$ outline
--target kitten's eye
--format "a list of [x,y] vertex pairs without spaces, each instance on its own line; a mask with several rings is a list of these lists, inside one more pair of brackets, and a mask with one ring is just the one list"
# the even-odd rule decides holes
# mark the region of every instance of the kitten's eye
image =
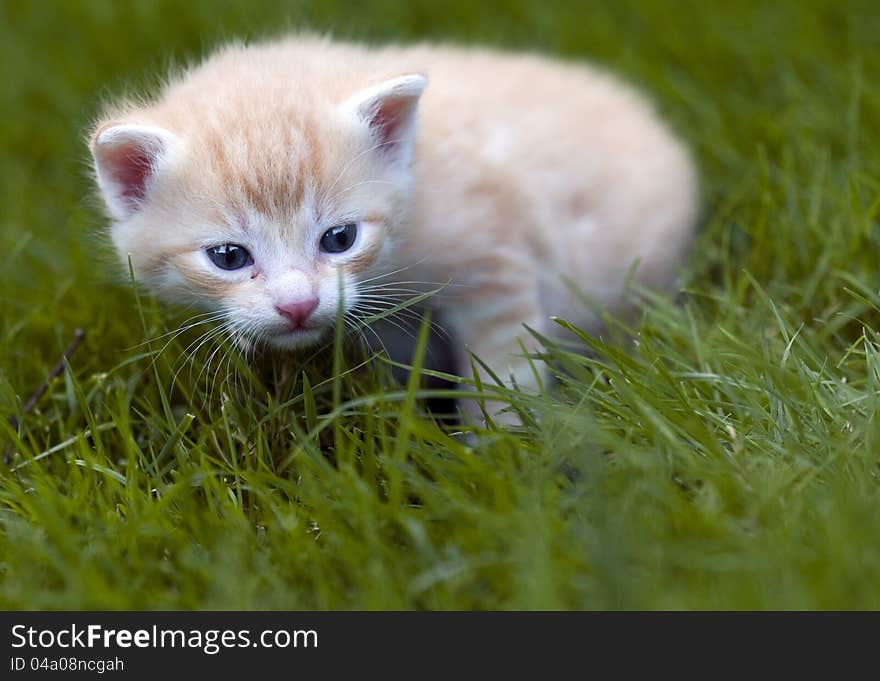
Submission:
[[321,238],[320,243],[321,249],[328,253],[339,253],[348,250],[353,244],[357,235],[357,225],[353,223],[333,227],[327,230]]
[[209,257],[214,264],[221,269],[228,270],[237,270],[254,263],[252,256],[244,247],[230,243],[207,248],[206,251]]

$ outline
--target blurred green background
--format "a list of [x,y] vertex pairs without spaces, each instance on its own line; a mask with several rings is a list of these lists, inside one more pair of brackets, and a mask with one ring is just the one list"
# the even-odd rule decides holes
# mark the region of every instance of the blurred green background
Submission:
[[[699,2],[695,0],[440,2],[0,1],[0,341],[0,411],[19,415],[23,401],[44,379],[78,326],[87,329],[87,341],[21,431],[4,426],[17,464],[42,454],[40,461],[14,469],[0,463],[0,607],[628,608],[689,607],[880,607],[880,496],[878,492],[878,292],[877,217],[880,200],[880,5],[875,1]],[[271,398],[238,412],[200,413],[184,436],[175,430],[192,403],[162,391],[169,374],[155,374],[129,350],[147,336],[129,289],[114,283],[116,271],[102,235],[104,222],[91,186],[84,133],[104,102],[124,93],[152,92],[171,66],[194,61],[227,39],[256,39],[302,28],[371,41],[439,40],[494,45],[596,61],[645,89],[693,149],[701,169],[705,224],[685,274],[687,293],[676,307],[658,301],[639,324],[639,348],[598,341],[558,398],[556,413],[578,416],[562,423],[549,417],[520,433],[486,433],[472,452],[408,411],[356,411],[334,421],[335,455],[307,423],[291,440],[290,422],[333,405],[296,383],[303,406],[277,412]],[[407,425],[404,445],[377,425],[376,416]],[[177,464],[148,475],[144,470],[171,451]],[[146,323],[153,332],[165,314],[149,301]],[[351,448],[352,466],[341,463],[340,442]],[[109,424],[103,441],[93,433],[99,421]]]

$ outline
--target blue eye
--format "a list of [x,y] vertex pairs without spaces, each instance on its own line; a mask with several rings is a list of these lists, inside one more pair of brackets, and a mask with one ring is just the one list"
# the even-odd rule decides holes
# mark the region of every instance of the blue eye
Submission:
[[354,244],[357,234],[357,225],[353,223],[333,227],[327,230],[321,238],[320,243],[321,249],[328,253],[340,253],[348,250]]
[[253,259],[250,253],[244,247],[234,244],[226,244],[207,248],[206,251],[212,262],[219,268],[225,270],[236,270],[253,264]]

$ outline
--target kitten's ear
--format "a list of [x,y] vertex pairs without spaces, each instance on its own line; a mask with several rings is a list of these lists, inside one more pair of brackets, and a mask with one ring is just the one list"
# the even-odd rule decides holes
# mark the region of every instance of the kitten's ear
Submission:
[[427,83],[427,78],[419,73],[395,78],[363,90],[346,100],[342,105],[343,111],[355,116],[369,125],[378,150],[387,157],[397,162],[408,163],[411,157],[412,147],[415,135],[418,101]]
[[163,162],[180,140],[173,134],[157,126],[133,124],[114,124],[100,128],[93,138],[90,146],[94,160],[98,184],[111,215],[120,220],[127,218],[137,211],[146,199],[150,183]]

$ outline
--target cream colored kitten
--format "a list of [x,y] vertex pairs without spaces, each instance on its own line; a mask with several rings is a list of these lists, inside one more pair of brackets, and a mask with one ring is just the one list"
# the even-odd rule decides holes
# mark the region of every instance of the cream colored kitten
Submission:
[[166,86],[154,104],[122,106],[101,119],[90,139],[97,179],[113,222],[111,236],[123,261],[131,260],[136,277],[167,299],[222,310],[240,334],[285,350],[317,342],[334,325],[340,303],[351,316],[396,303],[411,292],[449,282],[430,302],[441,325],[456,339],[457,371],[470,376],[470,350],[506,379],[512,377],[527,390],[536,384],[518,341],[535,347],[523,324],[555,336],[551,315],[562,317],[589,331],[599,323],[570,285],[603,308],[619,313],[626,309],[625,281],[668,289],[692,236],[696,210],[695,176],[688,154],[638,93],[590,67],[537,57],[430,45],[372,48],[308,36],[254,46],[228,46]]

